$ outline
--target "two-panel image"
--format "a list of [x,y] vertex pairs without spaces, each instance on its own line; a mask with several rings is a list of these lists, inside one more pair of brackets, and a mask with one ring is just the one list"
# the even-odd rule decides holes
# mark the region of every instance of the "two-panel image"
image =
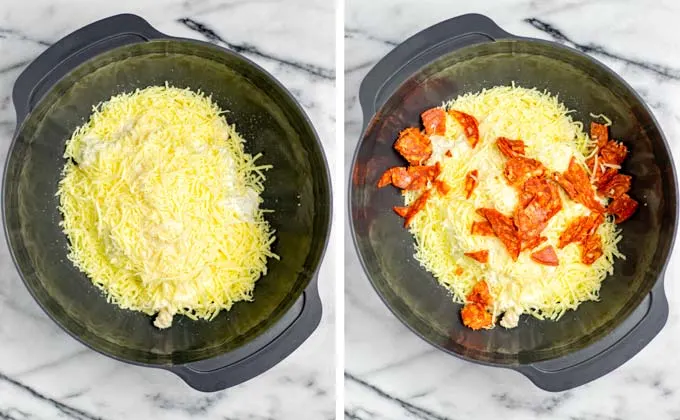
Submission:
[[672,18],[680,14],[680,5],[639,1],[618,3],[497,0],[481,3],[435,0],[132,1],[28,0],[0,4],[0,134],[3,143],[2,216],[5,237],[0,246],[0,419],[436,420],[478,419],[539,420],[680,420],[680,347],[673,251],[678,221],[678,194],[674,138],[680,135],[680,38]]

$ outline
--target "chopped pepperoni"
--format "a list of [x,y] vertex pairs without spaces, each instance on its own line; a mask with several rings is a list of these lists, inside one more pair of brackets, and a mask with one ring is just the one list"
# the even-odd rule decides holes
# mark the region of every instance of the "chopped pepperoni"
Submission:
[[[408,169],[408,175],[411,179],[411,183],[404,187],[400,187],[409,190],[422,190],[426,188],[429,182],[434,182],[434,180],[441,172],[441,167],[438,161],[435,165],[427,166],[410,166]],[[394,182],[394,175],[393,177],[393,184]]]
[[388,169],[381,177],[378,183],[378,187],[381,188],[387,185],[391,184],[398,188],[410,190],[421,190],[427,187],[428,182],[432,181],[440,174],[441,170],[439,163],[435,165],[426,166],[395,167]]
[[638,202],[630,197],[628,194],[625,193],[620,196],[612,201],[609,205],[607,211],[615,216],[615,223],[621,223],[626,220],[630,218],[636,211],[638,206]]
[[488,208],[481,208],[476,211],[484,217],[490,223],[495,234],[502,242],[508,251],[512,259],[516,260],[519,255],[521,247],[521,242],[512,219],[511,217],[506,216],[494,209]]
[[560,175],[556,175],[556,180],[563,188],[572,200],[579,202],[592,210],[600,213],[604,212],[604,208],[600,202],[596,199],[588,176],[586,172],[576,161],[572,156],[567,171]]
[[471,232],[472,235],[489,236],[495,236],[494,232],[490,223],[486,221],[476,221],[472,223]]
[[392,184],[397,187],[402,189],[407,188],[409,184],[414,180],[412,178],[409,174],[407,168],[403,167],[394,167],[385,171],[381,177],[378,182],[378,187],[382,188],[388,185]]
[[601,239],[599,234],[595,234],[589,235],[586,239],[582,244],[582,248],[581,259],[584,264],[589,265],[593,264],[596,260],[600,258],[603,254],[601,243]]
[[468,143],[471,148],[475,148],[479,140],[479,134],[478,123],[474,116],[458,111],[454,110],[449,110],[448,112],[462,127],[465,133]]
[[509,159],[506,163],[504,171],[504,176],[511,185],[520,185],[530,178],[536,176],[542,175],[545,171],[545,167],[537,160],[519,156]]
[[431,190],[427,190],[419,196],[409,207],[408,213],[405,217],[405,222],[404,227],[409,227],[410,223],[417,213],[423,209],[426,203],[429,198]]
[[481,263],[486,263],[488,262],[489,252],[488,250],[479,250],[481,251],[463,253],[465,254],[464,255],[473,259]]
[[590,131],[590,135],[592,140],[596,142],[597,146],[601,148],[608,142],[609,138],[608,131],[608,126],[594,122],[591,122]]
[[547,238],[543,236],[535,236],[533,237],[527,238],[523,238],[522,241],[522,250],[530,250],[535,248],[539,245],[547,240]]
[[451,150],[447,150],[445,153],[445,156],[448,157],[452,157],[452,153]]
[[558,240],[558,248],[563,248],[567,245],[573,242],[582,242],[595,233],[604,220],[604,216],[600,213],[593,212],[588,216],[580,216],[573,219],[562,234],[560,236]]
[[394,147],[411,165],[420,165],[432,155],[432,145],[429,139],[425,136],[416,128],[411,127],[401,131],[398,140],[395,142]]
[[618,170],[614,168],[606,168],[605,172],[601,172],[601,170],[597,173],[595,178],[596,180],[595,184],[598,189],[599,190],[618,174]]
[[433,182],[434,186],[441,195],[447,195],[450,190],[450,188],[448,184],[441,180],[437,180]]
[[632,177],[628,175],[616,174],[606,183],[598,188],[598,191],[607,197],[614,198],[614,199],[619,197],[630,190]]
[[466,297],[466,301],[469,303],[474,303],[479,304],[486,308],[492,304],[492,299],[489,290],[488,285],[485,280],[479,280],[473,287],[470,293]]
[[499,137],[496,142],[498,148],[503,155],[509,158],[511,158],[525,155],[525,143],[521,140],[513,140],[503,137]]
[[474,330],[478,330],[483,328],[487,328],[493,325],[492,315],[485,309],[485,307],[477,303],[465,305],[461,311],[462,320],[464,325]]
[[540,244],[539,239],[540,234],[547,225],[549,220],[562,209],[562,204],[556,184],[546,178],[540,177],[532,177],[524,184],[520,193],[518,206],[516,207],[514,215],[514,222],[520,237],[524,243],[523,249],[530,249]]
[[398,206],[394,206],[393,209],[393,211],[399,215],[401,217],[406,218],[408,214],[409,210],[409,207]]
[[599,152],[600,159],[599,157],[599,162],[615,165],[620,165],[625,159],[628,152],[626,146],[621,143],[612,140],[607,142],[601,149]]
[[478,176],[478,171],[476,170],[472,170],[466,174],[465,181],[465,189],[466,199],[469,199],[477,184]]
[[441,108],[432,108],[425,111],[421,114],[421,117],[426,134],[431,135],[444,135],[446,131],[446,115],[445,111]]
[[457,267],[454,273],[455,274],[459,276],[463,274],[464,272],[463,268],[461,267]]
[[549,245],[540,250],[535,252],[530,255],[530,258],[534,261],[540,264],[551,266],[557,266],[559,263],[558,258],[553,247]]

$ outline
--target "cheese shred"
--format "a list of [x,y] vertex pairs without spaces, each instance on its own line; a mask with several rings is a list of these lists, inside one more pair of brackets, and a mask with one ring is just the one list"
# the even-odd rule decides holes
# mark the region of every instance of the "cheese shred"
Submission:
[[108,301],[122,308],[157,316],[154,323],[159,328],[169,327],[175,314],[185,315],[189,318],[211,320],[222,310],[229,310],[235,302],[252,300],[255,283],[267,270],[267,258],[279,258],[270,250],[275,237],[260,208],[266,170],[271,166],[258,164],[259,155],[253,156],[245,152],[243,139],[212,100],[199,92],[171,87],[166,84],[115,96],[94,108],[90,119],[76,130],[66,144],[64,168],[58,192],[63,219],[61,225],[70,242],[69,259],[106,293]]

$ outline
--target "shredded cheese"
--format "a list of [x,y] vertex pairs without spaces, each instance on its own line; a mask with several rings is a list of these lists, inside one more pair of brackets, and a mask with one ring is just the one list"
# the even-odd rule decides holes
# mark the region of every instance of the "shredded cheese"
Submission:
[[[490,207],[510,216],[518,202],[517,191],[507,183],[503,175],[506,159],[497,148],[496,139],[500,136],[525,142],[527,156],[539,160],[551,171],[565,172],[573,155],[582,164],[595,147],[594,143],[583,130],[583,124],[571,119],[569,110],[555,97],[545,92],[513,86],[495,88],[461,96],[443,105],[446,109],[454,109],[473,115],[479,121],[480,141],[474,150],[470,148],[459,125],[448,116],[446,137],[436,139],[433,155],[427,164],[438,162],[443,166],[440,178],[452,188],[448,195],[432,194],[423,210],[416,215],[409,227],[416,240],[416,259],[451,292],[455,301],[463,304],[466,296],[480,279],[486,279],[493,301],[493,319],[506,313],[500,324],[508,329],[517,325],[519,314],[526,313],[541,319],[558,319],[568,310],[577,308],[585,300],[597,300],[601,282],[613,271],[614,257],[624,258],[616,248],[621,236],[610,216],[599,228],[604,255],[591,265],[582,264],[580,245],[573,243],[561,249],[557,248],[558,238],[574,218],[591,213],[586,207],[572,200],[560,189],[563,209],[552,218],[542,234],[548,240],[541,247],[550,244],[555,248],[560,264],[555,267],[538,264],[530,259],[530,251],[523,251],[515,262],[497,237],[470,235],[472,222],[482,220],[475,210],[482,207]],[[478,184],[470,199],[465,199],[464,182],[466,173],[478,169]],[[483,249],[489,250],[488,264],[482,264],[464,256],[464,252],[474,252]],[[418,192],[406,192],[404,197],[407,205],[417,198]],[[443,149],[451,150],[451,157],[443,157]]]
[[260,208],[266,165],[256,165],[257,157],[244,152],[244,140],[227,121],[218,106],[203,94],[171,87],[166,84],[115,96],[94,108],[90,119],[75,131],[67,143],[64,156],[67,160],[59,186],[60,209],[63,215],[62,227],[70,241],[69,259],[105,292],[109,301],[123,308],[157,315],[155,325],[160,328],[170,327],[174,314],[182,314],[194,319],[212,319],[222,310],[229,310],[236,301],[251,301],[255,283],[267,270],[267,257],[278,258],[270,249],[275,237]]

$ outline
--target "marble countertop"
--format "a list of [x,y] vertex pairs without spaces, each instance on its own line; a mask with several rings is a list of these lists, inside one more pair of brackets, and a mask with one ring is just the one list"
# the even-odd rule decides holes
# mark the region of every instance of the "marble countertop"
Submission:
[[[421,419],[425,420],[482,419],[529,420],[547,418],[554,420],[680,419],[680,363],[675,355],[680,351],[679,316],[680,288],[675,281],[678,270],[677,251],[668,268],[665,285],[670,307],[670,316],[665,328],[650,344],[623,366],[606,376],[585,386],[562,393],[548,393],[537,388],[517,372],[468,363],[440,352],[414,335],[392,315],[370,286],[358,262],[350,237],[346,232],[346,332],[345,415],[347,419],[366,420]],[[614,69],[642,95],[658,119],[677,158],[680,145],[680,51],[676,46],[680,39],[674,17],[680,13],[680,6],[676,2],[548,0],[461,2],[426,0],[415,2],[404,0],[377,1],[349,0],[346,6],[345,110],[346,122],[345,162],[347,173],[362,124],[357,95],[360,82],[373,64],[399,43],[420,30],[447,18],[473,12],[486,14],[509,33],[558,41],[586,52]]]
[[[192,390],[173,374],[159,370],[133,366],[112,360],[88,349],[67,335],[42,312],[21,283],[2,239],[0,243],[0,419],[11,420],[43,419],[163,419],[167,420],[202,419],[330,419],[334,417],[334,288],[332,258],[326,258],[320,272],[320,290],[325,312],[319,328],[297,351],[269,371],[249,382],[223,392],[206,394]],[[106,1],[65,0],[58,3],[45,0],[28,0],[19,2],[3,1],[0,10],[0,150],[3,162],[16,124],[10,96],[15,79],[30,61],[61,37],[97,19],[124,12],[139,14],[164,33],[210,41],[237,50],[264,67],[290,89],[308,112],[324,143],[327,155],[332,156],[335,149],[334,57],[333,4],[311,0],[236,1],[224,0],[179,1],[126,0]],[[335,253],[331,244],[326,256]]]

